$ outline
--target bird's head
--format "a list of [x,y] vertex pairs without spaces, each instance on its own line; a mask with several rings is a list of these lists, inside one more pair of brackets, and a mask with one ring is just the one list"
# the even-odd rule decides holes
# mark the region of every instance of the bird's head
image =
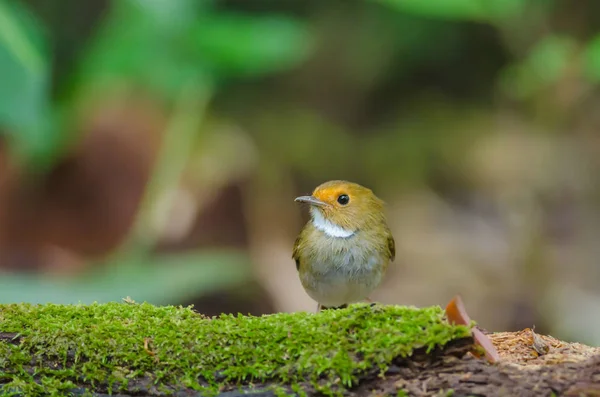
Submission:
[[296,197],[295,201],[309,204],[312,220],[316,227],[335,237],[349,237],[359,230],[376,227],[385,222],[384,216],[383,203],[371,190],[358,184],[341,180],[327,181],[315,188],[312,195]]

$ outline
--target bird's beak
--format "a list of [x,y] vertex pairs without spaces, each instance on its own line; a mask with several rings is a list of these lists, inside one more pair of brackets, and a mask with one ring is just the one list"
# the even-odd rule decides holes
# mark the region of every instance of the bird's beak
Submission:
[[294,199],[294,201],[298,202],[307,203],[311,205],[313,205],[321,207],[327,206],[327,203],[324,202],[318,199],[313,196],[300,196]]

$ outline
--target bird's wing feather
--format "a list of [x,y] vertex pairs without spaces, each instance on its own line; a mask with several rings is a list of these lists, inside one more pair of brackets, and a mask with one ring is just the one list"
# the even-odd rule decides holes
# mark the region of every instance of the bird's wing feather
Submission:
[[390,232],[388,235],[387,244],[390,261],[394,261],[396,252],[395,249],[395,241]]
[[296,238],[293,249],[292,257],[295,261],[297,270],[299,271],[300,264],[300,260],[299,247],[301,238],[301,234]]

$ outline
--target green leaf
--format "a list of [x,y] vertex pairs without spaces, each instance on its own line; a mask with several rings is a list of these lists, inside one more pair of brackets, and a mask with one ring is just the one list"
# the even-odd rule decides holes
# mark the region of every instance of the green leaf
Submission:
[[451,19],[481,21],[494,21],[510,17],[516,15],[522,11],[525,5],[525,0],[421,0],[374,0],[390,6],[404,12],[416,14],[428,17]]
[[587,45],[583,55],[584,68],[584,72],[587,78],[591,81],[596,83],[600,82],[600,34],[594,37]]
[[549,35],[538,43],[530,52],[527,58],[521,62],[510,66],[503,73],[500,80],[501,87],[508,94],[516,98],[522,99],[527,98],[545,88],[555,83],[559,80],[568,64],[569,60],[573,58],[577,47],[575,40],[571,37],[559,35]]
[[151,18],[159,25],[166,27],[166,28],[188,23],[193,20],[197,13],[202,8],[206,8],[210,6],[212,2],[192,0],[117,0],[112,3],[116,6],[127,6],[137,8],[137,12],[140,12]]
[[204,80],[202,68],[192,64],[181,56],[186,52],[181,49],[180,43],[199,12],[198,3],[187,0],[174,0],[169,2],[158,0],[145,1],[139,0],[119,0],[112,2],[112,6],[90,44],[79,67],[75,86],[83,90],[91,86],[96,88],[124,81],[154,89],[168,97],[177,95],[183,83],[192,79]]
[[151,259],[137,259],[97,265],[92,272],[75,278],[63,279],[50,278],[42,276],[33,276],[4,274],[0,279],[0,302],[46,303],[67,304],[119,301],[129,295],[137,301],[145,301],[156,304],[170,304],[183,301],[201,293],[206,293],[247,281],[250,276],[250,267],[248,258],[243,254],[235,252],[210,252],[204,251],[157,256]]
[[45,151],[52,145],[53,137],[48,126],[49,106],[49,83],[50,69],[49,58],[43,33],[39,28],[39,23],[34,20],[19,3],[2,1],[0,5],[0,76],[2,76],[2,94],[0,98],[0,125],[8,129],[12,133],[10,137],[18,150],[27,157],[39,155]]
[[189,35],[190,45],[194,50],[199,61],[207,65],[214,74],[218,76],[254,75],[273,72],[288,68],[305,59],[312,46],[309,34],[306,28],[298,22],[288,18],[272,16],[259,18],[236,14],[214,14],[198,21],[192,29]]
[[122,79],[157,89],[164,94],[175,95],[184,83],[190,79],[203,80],[209,85],[215,80],[242,75],[273,72],[297,63],[306,56],[308,48],[308,33],[300,24],[284,17],[272,17],[260,18],[241,15],[230,15],[217,11],[193,7],[199,3],[186,0],[178,0],[169,5],[162,1],[123,0],[114,2],[112,9],[92,44],[82,65],[80,76],[84,82],[90,82],[99,85]]

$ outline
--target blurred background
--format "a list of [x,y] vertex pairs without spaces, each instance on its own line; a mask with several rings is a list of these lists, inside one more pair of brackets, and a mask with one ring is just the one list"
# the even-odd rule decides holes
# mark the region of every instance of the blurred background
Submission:
[[204,314],[315,311],[316,305],[302,290],[291,255],[294,240],[309,214],[292,200],[328,179],[346,179],[366,185],[385,200],[398,254],[387,279],[371,298],[387,304],[446,305],[455,294],[461,294],[472,317],[488,330],[516,330],[536,325],[536,331],[591,344],[600,345],[600,73],[600,3],[593,0],[297,0],[111,0],[0,0],[0,302],[69,303],[131,299],[159,304],[192,304]]

